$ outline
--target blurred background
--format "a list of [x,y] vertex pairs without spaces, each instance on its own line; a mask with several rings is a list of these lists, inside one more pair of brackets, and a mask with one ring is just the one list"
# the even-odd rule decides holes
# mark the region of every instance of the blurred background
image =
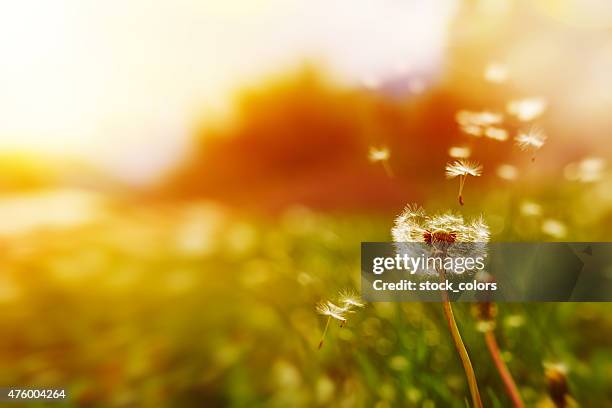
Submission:
[[[316,349],[327,319],[315,313],[315,305],[348,287],[358,290],[360,241],[388,241],[393,220],[407,203],[419,203],[429,211],[454,210],[468,217],[482,213],[496,241],[608,241],[612,220],[612,144],[612,3],[594,0],[432,0],[312,0],[40,1],[0,2],[0,361],[0,385],[66,388],[71,398],[64,406],[135,407],[215,406],[466,407],[467,385],[438,304],[369,304],[341,328],[332,323],[322,350]],[[548,391],[546,366],[562,367],[572,399],[582,406],[612,406],[612,324],[609,304],[508,304],[499,306],[496,329],[504,357],[528,406],[554,406]],[[485,406],[511,406],[468,304],[456,305],[457,318],[472,357]],[[468,158],[483,164],[483,175],[466,181],[464,208],[457,203],[458,181],[444,178],[446,162]],[[548,135],[541,148],[523,152],[513,139],[524,132]]]

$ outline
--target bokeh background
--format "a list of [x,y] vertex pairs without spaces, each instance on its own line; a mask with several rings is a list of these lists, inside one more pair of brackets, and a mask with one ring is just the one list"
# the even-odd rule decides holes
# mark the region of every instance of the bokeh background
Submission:
[[[70,398],[63,406],[122,407],[372,407],[465,407],[468,387],[438,304],[369,304],[341,328],[332,323],[322,350],[316,349],[326,320],[316,314],[314,305],[346,288],[358,289],[360,241],[388,241],[393,220],[406,203],[419,203],[429,211],[454,210],[468,216],[483,214],[495,241],[608,241],[612,222],[612,175],[607,166],[612,158],[612,4],[604,1],[551,0],[411,1],[314,0],[40,1],[0,2],[0,385],[67,388]],[[612,407],[612,322],[610,304],[510,304],[500,305],[496,329],[502,352],[528,406],[553,407],[547,388],[545,366],[564,367],[572,400],[585,407]],[[473,360],[485,406],[511,406],[468,305],[456,305],[456,316]],[[466,134],[456,121],[461,110],[500,112],[507,141]],[[484,166],[483,176],[466,181],[464,208],[456,203],[458,180],[445,180],[443,167],[458,153],[457,146]],[[535,97],[547,107],[538,117],[522,122],[506,112],[508,102]],[[536,154],[522,151],[511,140],[522,128],[541,128],[549,137]],[[388,149],[388,160],[370,161],[369,149]]]

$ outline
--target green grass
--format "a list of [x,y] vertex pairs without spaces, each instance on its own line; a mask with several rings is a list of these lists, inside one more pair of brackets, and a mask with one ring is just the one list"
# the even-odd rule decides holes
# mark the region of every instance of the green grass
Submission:
[[[351,316],[346,328],[332,323],[322,350],[316,350],[325,320],[313,311],[317,301],[333,297],[344,287],[359,289],[359,241],[387,241],[392,217],[321,215],[297,208],[276,219],[265,220],[236,215],[208,205],[185,207],[110,210],[97,224],[66,230],[42,231],[3,242],[2,277],[6,289],[1,299],[0,384],[67,387],[72,399],[66,406],[216,407],[386,407],[465,407],[469,397],[463,370],[444,322],[441,304],[375,303]],[[571,394],[583,406],[603,406],[612,399],[612,321],[610,304],[501,304],[496,335],[527,406],[535,406],[547,398],[542,362],[562,362],[568,365]],[[456,317],[477,374],[485,407],[506,407],[510,404],[467,304],[455,304]]]

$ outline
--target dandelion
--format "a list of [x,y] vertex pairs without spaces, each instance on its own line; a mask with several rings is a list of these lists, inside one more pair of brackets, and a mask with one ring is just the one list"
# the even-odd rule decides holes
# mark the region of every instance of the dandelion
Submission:
[[379,147],[381,148],[374,147],[370,147],[368,155],[369,160],[374,163],[381,162],[384,169],[388,177],[393,177],[393,173],[391,168],[388,162],[390,155],[390,150],[386,147]]
[[459,177],[460,184],[459,185],[458,200],[460,205],[464,206],[463,193],[463,189],[468,175],[469,176],[479,177],[482,173],[482,166],[476,162],[472,162],[463,160],[458,160],[452,163],[448,163],[446,167],[446,175],[448,179],[452,178]]
[[501,83],[505,82],[508,78],[508,71],[507,67],[503,64],[498,62],[493,62],[486,66],[484,73],[484,77],[486,81],[494,83]]
[[[547,138],[547,137],[544,133],[540,128],[533,127],[528,130],[524,130],[519,132],[519,134],[515,137],[515,141],[519,148],[524,151],[529,150],[535,151],[541,148],[544,144]],[[531,161],[535,161],[535,156],[533,156]]]
[[[396,219],[391,232],[398,251],[408,252],[415,249],[414,243],[427,244],[418,246],[419,253],[428,248],[432,253],[443,251],[450,257],[486,257],[486,244],[489,240],[490,234],[489,228],[484,222],[482,218],[477,218],[466,224],[462,216],[449,212],[431,216],[427,215],[422,208],[413,205],[406,207],[402,213]],[[421,273],[432,274],[440,272],[433,270],[422,270]]]
[[485,136],[491,139],[501,141],[506,141],[508,138],[508,133],[505,129],[496,127],[487,127],[484,132]]
[[497,176],[505,180],[511,181],[516,179],[518,176],[518,170],[515,166],[508,164],[502,164],[497,167],[496,172]]
[[471,153],[471,149],[468,147],[461,147],[456,146],[449,148],[448,155],[454,158],[461,159],[465,159],[470,157]]
[[566,365],[559,363],[553,363],[543,362],[545,376],[550,398],[552,400],[556,407],[563,407],[574,406],[570,402],[575,402],[571,397],[567,376],[568,370]]
[[514,100],[507,103],[506,109],[508,113],[514,116],[519,120],[523,122],[528,122],[540,116],[545,110],[547,106],[546,100],[543,98],[536,97],[534,98],[527,98],[518,100]]
[[321,302],[316,306],[317,313],[328,317],[326,323],[321,339],[318,346],[319,350],[322,346],[332,318],[340,321],[340,326],[343,327],[347,320],[347,314],[354,313],[353,309],[365,307],[365,304],[360,299],[354,291],[347,291],[349,290],[340,292],[338,299],[341,306],[329,301]]
[[[422,208],[413,205],[408,207],[395,219],[395,225],[391,232],[394,240],[400,249],[408,242],[424,243],[435,252],[442,250],[445,255],[451,256],[471,249],[461,244],[472,244],[471,250],[482,251],[481,245],[489,241],[489,228],[481,218],[466,224],[461,216],[451,213],[445,213],[434,216],[428,216]],[[482,408],[482,404],[474,371],[467,351],[461,337],[447,293],[443,291],[442,296],[444,312],[449,329],[465,371],[474,406]],[[443,279],[446,274],[442,268],[438,272]]]

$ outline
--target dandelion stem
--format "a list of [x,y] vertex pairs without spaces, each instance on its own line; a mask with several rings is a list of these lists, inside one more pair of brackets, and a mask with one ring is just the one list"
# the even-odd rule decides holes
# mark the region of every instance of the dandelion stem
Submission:
[[321,339],[318,346],[318,349],[321,349],[322,346],[324,341],[325,336],[330,324],[331,318],[331,316],[329,316],[326,323]]
[[[475,373],[470,360],[468,352],[462,340],[453,312],[448,296],[447,291],[442,291],[444,313],[448,324],[451,335],[460,358],[466,375],[474,407],[479,408],[483,408],[476,378]],[[438,270],[441,280],[444,280],[445,274],[443,270]]]
[[501,353],[494,334],[492,330],[487,330],[485,333],[485,340],[496,367],[504,383],[507,392],[512,401],[515,408],[523,408],[524,404],[519,392],[510,372],[507,367],[501,356]]
[[463,195],[463,191],[466,179],[467,179],[467,176],[466,175],[462,175],[461,177],[460,175],[459,182],[460,182],[459,189],[458,198],[460,205],[464,205]]
[[385,171],[385,172],[388,177],[393,178],[394,176],[393,170],[391,168],[388,162],[388,160],[382,160],[382,165]]

